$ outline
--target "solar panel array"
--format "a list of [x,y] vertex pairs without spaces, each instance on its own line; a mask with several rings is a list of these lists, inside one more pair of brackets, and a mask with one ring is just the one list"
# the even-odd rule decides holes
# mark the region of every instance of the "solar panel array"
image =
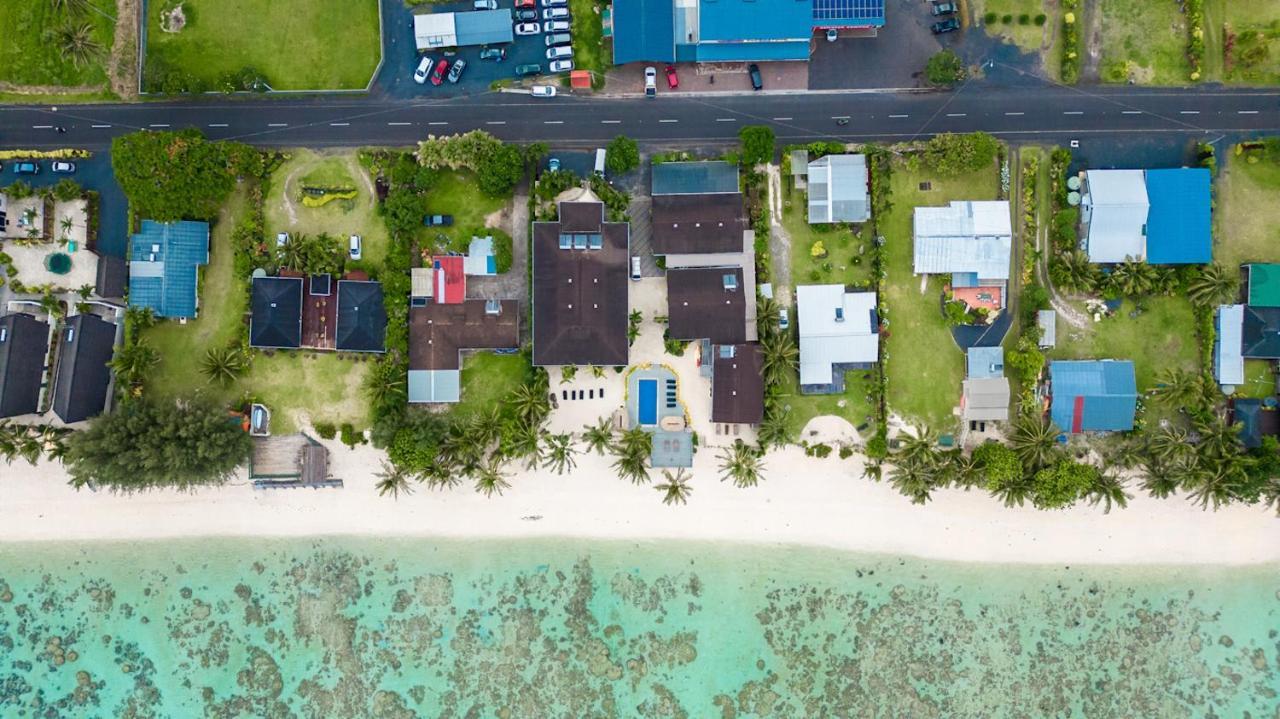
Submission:
[[885,14],[885,0],[813,0],[813,18],[818,21],[871,20],[883,19]]

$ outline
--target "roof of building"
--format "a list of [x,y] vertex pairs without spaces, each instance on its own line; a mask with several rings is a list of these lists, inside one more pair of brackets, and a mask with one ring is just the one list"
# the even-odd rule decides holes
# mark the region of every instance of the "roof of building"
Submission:
[[833,365],[851,363],[875,363],[878,359],[878,321],[876,317],[876,294],[869,292],[846,293],[842,284],[801,285],[796,288],[800,375],[800,385],[826,385],[833,381]]
[[813,22],[815,27],[840,26],[882,26],[885,22],[885,0],[812,0],[813,12]]
[[1043,348],[1051,348],[1056,346],[1056,312],[1053,310],[1039,310],[1037,313],[1037,324],[1041,332],[1039,346]]
[[[810,52],[810,41],[805,39],[779,41],[771,40],[755,40],[732,42],[703,42],[696,45],[677,45],[677,60],[683,62],[694,60],[698,62],[730,62],[808,60]],[[688,59],[687,50],[692,50],[693,57]]]
[[870,205],[868,191],[868,173],[865,155],[859,154],[825,155],[810,162],[807,169],[808,193],[808,221],[812,223],[865,222],[870,218]]
[[1242,339],[1242,354],[1245,358],[1272,359],[1280,358],[1280,308],[1244,306],[1241,335]]
[[1055,424],[1065,432],[1076,433],[1090,431],[1127,431],[1133,429],[1137,398],[1136,380],[1133,362],[1116,360],[1083,360],[1079,361],[1052,361],[1049,366],[1052,392],[1051,416]]
[[642,61],[675,62],[674,5],[673,0],[615,0],[612,6],[614,64],[621,64]]
[[100,254],[98,258],[95,292],[100,298],[120,300],[125,297],[128,283],[129,271],[129,264],[124,258],[112,255]]
[[651,195],[684,194],[703,195],[717,193],[740,193],[738,165],[722,161],[685,161],[681,162],[660,162],[652,165]]
[[1262,399],[1235,399],[1232,403],[1232,423],[1241,425],[1239,436],[1244,446],[1250,450],[1261,446],[1263,438],[1269,436],[1280,436],[1280,410],[1267,406]]
[[1146,169],[1145,176],[1150,208],[1147,220],[1147,262],[1154,264],[1194,264],[1207,263],[1212,260],[1211,214],[1211,176],[1207,168]]
[[338,282],[337,299],[337,310],[336,349],[340,351],[356,351],[385,352],[385,334],[387,322],[382,285],[378,282],[368,281],[342,280]]
[[716,344],[738,344],[746,341],[746,302],[742,268],[736,267],[698,268],[672,269],[667,270],[669,334],[672,339],[683,340],[707,339]]
[[1008,280],[1012,243],[1012,230],[1008,201],[954,201],[945,207],[914,207],[913,237],[914,272],[928,274],[955,273],[975,273],[979,279]]
[[456,402],[460,400],[461,351],[478,349],[513,349],[519,346],[519,313],[517,300],[495,300],[472,299],[456,304],[441,304],[433,302],[421,307],[411,307],[409,311],[409,349],[408,402]]
[[432,297],[436,303],[447,304],[457,304],[464,301],[466,293],[466,278],[464,257],[455,255],[432,257],[429,264],[431,269],[431,291],[427,296]]
[[337,308],[338,302],[332,276],[327,274],[307,275],[282,270],[281,276],[297,277],[302,281],[301,346],[320,349],[336,349]]
[[510,43],[514,40],[511,9],[415,14],[413,24],[415,43],[418,50],[477,45]]
[[627,337],[628,317],[628,296],[629,224],[604,222],[604,204],[596,202],[560,202],[559,221],[533,223],[533,352],[535,365],[583,365],[618,366],[627,364],[629,348]]
[[700,44],[723,42],[803,40],[808,43],[814,24],[812,2],[803,0],[715,0],[711,2],[698,3]]
[[140,232],[132,237],[130,248],[129,285],[129,306],[150,308],[157,317],[195,317],[197,312],[198,267],[209,262],[209,225],[204,222],[184,221],[172,223],[160,223],[143,219]]
[[0,318],[0,418],[11,417],[37,412],[43,371],[48,351],[49,325],[27,313],[13,313]]
[[303,279],[294,277],[257,277],[252,279],[251,299],[250,346],[265,348],[297,348],[301,345],[302,329]]
[[1009,417],[1009,409],[1011,393],[1008,377],[972,378],[963,381],[963,416],[964,420],[985,421],[1007,421]]
[[695,254],[741,252],[743,247],[743,233],[747,228],[742,194],[733,193],[655,195],[652,199],[652,213],[651,220],[653,253],[661,255],[674,254]]
[[1266,264],[1258,263],[1247,265],[1248,271],[1248,305],[1256,307],[1280,307],[1280,264]]
[[1242,336],[1244,321],[1245,305],[1219,305],[1216,320],[1216,329],[1214,341],[1214,364],[1215,380],[1222,386],[1239,386],[1245,383],[1245,374]]
[[807,177],[808,161],[808,151],[805,149],[790,150],[789,154],[791,169],[791,175],[794,177]]
[[713,345],[712,350],[713,358],[712,421],[719,423],[758,424],[763,418],[763,355],[759,344]]
[[1004,351],[1002,346],[978,346],[967,349],[967,379],[986,379],[1004,376]]
[[473,236],[469,245],[467,254],[463,257],[464,263],[464,271],[465,275],[482,276],[493,275],[497,273],[493,239],[491,236],[479,237]]
[[116,326],[93,314],[80,314],[67,319],[59,338],[58,365],[54,384],[53,411],[65,423],[79,422],[100,414],[105,407],[111,376],[108,365],[113,355]]
[[1120,263],[1128,258],[1146,260],[1147,245],[1145,230],[1150,206],[1143,170],[1088,170],[1086,176],[1085,209],[1089,216],[1088,225],[1087,250],[1091,263]]

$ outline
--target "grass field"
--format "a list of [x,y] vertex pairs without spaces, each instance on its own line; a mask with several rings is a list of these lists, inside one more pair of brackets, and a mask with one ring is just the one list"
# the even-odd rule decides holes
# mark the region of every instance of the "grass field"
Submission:
[[[1056,36],[1058,23],[1057,4],[1047,9],[1045,0],[969,0],[975,20],[984,24],[984,28],[989,35],[1004,37],[1025,50],[1036,52],[1049,48]],[[1057,64],[1057,55],[1046,53],[1047,65]],[[998,17],[994,23],[986,24],[986,16],[993,12]],[[1041,15],[1046,16],[1043,25],[1037,25],[1034,20]],[[1029,19],[1025,25],[1019,21],[1024,15]],[[1003,22],[1007,16],[1012,22]]]
[[811,395],[799,394],[798,374],[790,373],[780,395],[782,405],[786,410],[789,435],[798,441],[805,439],[800,433],[804,426],[815,416],[832,415],[844,418],[856,428],[866,423],[870,426],[858,432],[864,440],[874,435],[874,409],[867,395],[874,381],[874,373],[871,369],[845,372],[845,392],[841,394]]
[[[880,227],[885,239],[887,277],[884,288],[889,321],[886,364],[889,410],[910,421],[921,422],[938,431],[945,432],[956,426],[957,420],[951,410],[958,405],[965,368],[965,357],[953,340],[950,330],[939,308],[939,298],[948,277],[934,276],[923,292],[920,278],[913,274],[912,225],[913,208],[917,206],[939,206],[953,200],[988,200],[997,198],[1000,178],[994,163],[990,168],[953,178],[941,178],[926,170],[913,171],[903,162],[894,164],[891,186],[893,207],[887,216],[880,218]],[[920,183],[927,180],[932,183],[932,190],[920,191]]]
[[182,5],[189,24],[178,33],[167,33],[161,30],[161,15],[168,3],[151,1],[147,12],[147,61],[160,61],[193,74],[212,86],[224,74],[252,67],[263,73],[274,90],[327,89],[360,89],[366,86],[380,57],[380,44],[377,0],[185,0]]
[[1245,384],[1237,389],[1237,396],[1261,399],[1275,396],[1276,390],[1276,379],[1272,361],[1266,360],[1245,360]]
[[509,203],[509,199],[493,198],[480,192],[473,173],[466,171],[442,172],[436,183],[427,193],[427,208],[429,214],[448,214],[454,216],[453,226],[424,228],[420,235],[423,240],[446,244],[456,250],[464,251],[472,236],[482,234],[481,230],[486,226],[486,217],[500,210]]
[[1101,0],[1102,16],[1102,46],[1101,77],[1104,82],[1127,82],[1130,77],[1140,84],[1173,85],[1190,84],[1190,69],[1186,57],[1187,33],[1185,19],[1174,0]]
[[[1280,2],[1241,2],[1237,0],[1210,0],[1206,6],[1208,36],[1206,40],[1206,66],[1215,48],[1220,57],[1223,52],[1221,43],[1226,39],[1218,36],[1226,31],[1233,35],[1232,56],[1229,69],[1222,67],[1222,76],[1226,81],[1245,84],[1280,84],[1280,34],[1268,27],[1280,20]],[[1216,41],[1210,46],[1210,37]]]
[[602,6],[595,0],[568,0],[572,18],[573,52],[574,69],[591,71],[593,87],[599,89],[603,87],[606,73],[612,66],[611,54],[603,38],[602,18],[600,12]]
[[[807,201],[805,193],[791,190],[784,202],[782,223],[791,239],[791,265],[793,282],[797,284],[823,284],[836,283],[848,285],[869,286],[871,279],[871,262],[869,252],[872,240],[868,231],[859,240],[847,226],[812,225],[807,222]],[[814,259],[810,250],[817,241],[822,241],[828,256]]]
[[[55,11],[50,0],[6,0],[0,3],[0,26],[3,30],[3,38],[0,42],[0,82],[22,85],[84,86],[103,84],[107,78],[104,64],[111,50],[114,37],[116,4],[114,0],[87,0],[88,8],[81,12],[69,14],[65,11]],[[56,38],[59,28],[86,23],[90,26],[92,38],[98,49],[98,59],[78,66],[69,58]]]
[[530,368],[529,355],[522,353],[501,355],[490,352],[476,352],[465,357],[462,372],[461,401],[453,407],[451,414],[459,418],[467,417],[482,411],[489,411],[500,406],[507,396],[523,383]]
[[[362,238],[363,265],[379,266],[385,257],[388,243],[388,235],[385,224],[378,214],[372,186],[354,152],[322,155],[310,150],[295,149],[289,151],[290,159],[278,168],[272,176],[269,195],[265,199],[266,228],[269,239],[279,232],[315,235],[324,232],[344,240],[351,234],[359,234]],[[349,186],[357,188],[359,195],[353,200],[336,200],[317,208],[303,206],[301,189],[304,185]]]
[[1216,205],[1214,215],[1216,245],[1214,249],[1214,261],[1227,267],[1234,267],[1247,262],[1280,262],[1280,164],[1259,156],[1257,163],[1250,163],[1248,156],[1229,156],[1218,180],[1215,195]]
[[1056,347],[1048,353],[1048,359],[1117,359],[1134,361],[1139,392],[1145,391],[1154,386],[1156,376],[1165,369],[1196,369],[1198,349],[1195,334],[1195,321],[1190,303],[1184,297],[1154,297],[1143,300],[1146,309],[1136,318],[1129,317],[1136,307],[1128,300],[1115,315],[1085,329],[1077,329],[1059,321]]

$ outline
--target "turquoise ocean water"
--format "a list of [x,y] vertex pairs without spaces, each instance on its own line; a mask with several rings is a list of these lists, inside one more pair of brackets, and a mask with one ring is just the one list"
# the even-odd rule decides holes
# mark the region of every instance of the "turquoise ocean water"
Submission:
[[0,717],[451,717],[464,718],[659,717],[1280,717],[1280,569],[1021,567],[955,564],[819,550],[669,542],[641,544],[559,541],[342,540],[212,540],[90,545],[0,545]]

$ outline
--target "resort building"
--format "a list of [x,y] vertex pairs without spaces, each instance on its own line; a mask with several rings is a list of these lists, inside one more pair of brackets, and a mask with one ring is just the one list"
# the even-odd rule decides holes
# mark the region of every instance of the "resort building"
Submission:
[[186,319],[196,317],[198,304],[198,268],[209,262],[209,224],[202,222],[184,221],[172,223],[160,223],[149,220],[142,220],[141,232],[132,236],[130,247],[129,282],[129,307],[149,308],[156,317]]
[[1009,202],[1005,201],[954,201],[945,207],[917,207],[914,211],[913,236],[913,267],[916,274],[951,274],[950,288],[955,297],[970,306],[998,310],[1005,306],[1012,248],[1012,231]]
[[746,304],[742,269],[726,267],[722,268],[691,268],[669,269],[667,273],[668,297],[668,333],[673,340],[708,340],[714,344],[738,344],[747,341]]
[[538,366],[571,365],[621,366],[628,364],[629,344],[627,336],[629,307],[627,270],[630,234],[628,224],[606,222],[603,202],[595,201],[559,202],[559,220],[552,222],[535,222],[533,226],[532,255],[533,273],[533,363]]
[[1244,361],[1248,359],[1280,360],[1280,307],[1245,305],[1220,305],[1216,312],[1215,323],[1214,370],[1215,379],[1228,395],[1245,382]]
[[796,288],[800,378],[801,392],[811,394],[838,393],[844,390],[844,371],[871,368],[878,360],[878,324],[876,294],[871,292],[847,292],[842,284],[823,285],[801,285]]
[[1136,377],[1133,362],[1114,360],[1084,360],[1080,361],[1052,361],[1049,366],[1052,420],[1062,431],[1072,433],[1116,431],[1128,431],[1133,429],[1137,403]]
[[1280,412],[1277,408],[1277,401],[1273,396],[1265,399],[1247,398],[1238,398],[1230,401],[1230,424],[1240,426],[1239,438],[1246,449],[1255,449],[1261,446],[1264,438],[1280,436]]
[[60,333],[56,375],[54,382],[52,410],[63,422],[69,424],[86,420],[101,414],[105,410],[111,379],[109,364],[113,354],[117,326],[93,314],[80,314],[67,318]]
[[744,235],[749,232],[743,197],[740,191],[737,165],[719,161],[702,162],[673,162],[657,163],[652,166],[651,192],[652,196],[651,228],[653,254],[668,257],[668,268],[673,256],[737,253],[744,252]]
[[384,303],[382,285],[376,281],[344,279],[337,283],[337,316],[335,338],[335,346],[338,351],[349,351],[381,353],[385,351],[385,338],[387,319]]
[[812,224],[849,223],[862,223],[870,220],[869,176],[865,155],[859,154],[825,155],[808,163],[806,174],[808,205],[808,222]]
[[712,351],[712,409],[711,418],[713,423],[757,425],[762,421],[764,408],[763,354],[759,344],[717,345]]
[[0,318],[0,419],[38,412],[40,393],[49,344],[49,325],[27,313],[13,313]]
[[1247,305],[1262,308],[1280,307],[1280,264],[1263,264],[1255,263],[1245,265],[1247,280]]
[[129,264],[124,258],[104,254],[98,256],[95,284],[95,294],[104,301],[123,304],[127,289],[129,273]]
[[1081,192],[1081,228],[1090,261],[1096,263],[1119,263],[1131,260],[1157,264],[1192,264],[1209,263],[1212,259],[1210,172],[1203,167],[1153,170],[1090,170],[1085,172]]

